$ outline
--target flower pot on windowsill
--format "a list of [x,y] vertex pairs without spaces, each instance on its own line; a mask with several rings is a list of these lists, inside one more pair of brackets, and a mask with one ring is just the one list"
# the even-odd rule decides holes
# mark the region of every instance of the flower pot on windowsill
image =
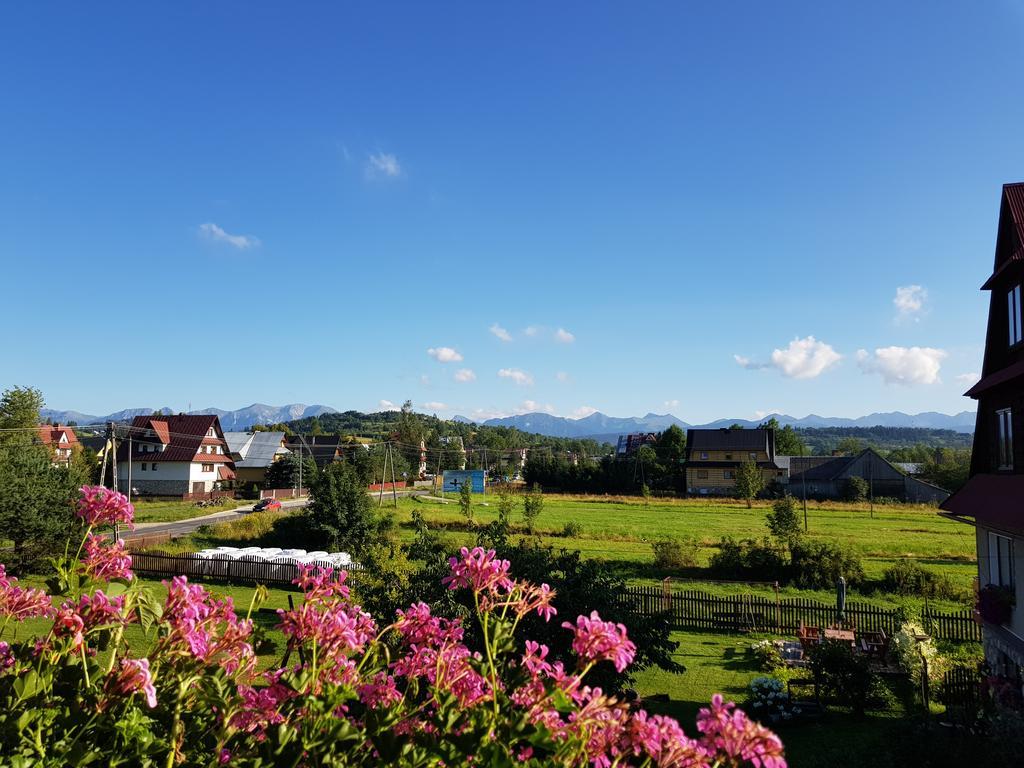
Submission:
[[1013,608],[1015,604],[1015,594],[1013,590],[1007,587],[990,584],[979,590],[976,609],[984,622],[997,625],[1007,624],[1011,620]]

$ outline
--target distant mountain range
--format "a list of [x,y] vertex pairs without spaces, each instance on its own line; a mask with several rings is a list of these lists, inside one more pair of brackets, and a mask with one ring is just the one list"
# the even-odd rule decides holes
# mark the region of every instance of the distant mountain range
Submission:
[[487,420],[483,423],[489,426],[503,426],[557,437],[590,438],[605,442],[614,442],[618,435],[639,432],[659,432],[674,424],[683,429],[694,428],[724,428],[736,423],[746,428],[753,428],[773,417],[783,426],[790,425],[797,428],[856,427],[885,427],[947,429],[963,433],[973,433],[975,425],[975,412],[963,411],[953,416],[932,411],[912,415],[898,412],[874,413],[859,418],[825,417],[812,414],[802,418],[798,418],[783,414],[769,414],[758,420],[734,419],[721,419],[705,424],[689,424],[670,414],[649,413],[643,417],[613,418],[599,412],[580,419],[565,418],[543,413],[533,413]]
[[[859,418],[825,417],[812,414],[802,418],[781,414],[770,414],[759,420],[723,419],[700,425],[689,424],[670,414],[649,413],[642,417],[611,417],[599,412],[577,420],[543,413],[532,413],[486,420],[484,425],[513,427],[523,431],[556,437],[596,439],[613,443],[618,435],[639,432],[660,432],[672,425],[682,428],[719,428],[737,424],[750,429],[773,416],[783,426],[790,425],[796,428],[853,427],[887,427],[945,429],[963,433],[973,433],[976,413],[966,410],[952,416],[932,411],[914,415],[898,412],[873,413]],[[244,431],[257,424],[271,424],[339,412],[333,408],[322,405],[289,404],[282,406],[257,404],[231,411],[214,408],[190,411],[194,414],[217,414],[225,431]],[[175,412],[166,408],[129,408],[102,416],[43,408],[40,416],[62,423],[74,422],[80,425],[103,423],[107,421],[126,422],[139,415],[147,415],[158,411],[167,415]],[[457,415],[454,420],[469,424],[469,419]]]
[[[208,408],[189,412],[190,414],[217,415],[224,431],[244,431],[257,424],[271,424],[320,415],[326,413],[338,413],[335,409],[322,405],[289,404],[282,406],[271,406],[257,403],[242,409],[230,411],[214,408]],[[42,409],[40,413],[42,418],[61,423],[75,422],[80,425],[104,423],[108,421],[121,422],[131,421],[135,416],[152,414],[158,411],[164,414],[175,413],[171,408],[142,408],[126,409],[102,416],[89,415],[74,411],[65,411],[49,409]]]

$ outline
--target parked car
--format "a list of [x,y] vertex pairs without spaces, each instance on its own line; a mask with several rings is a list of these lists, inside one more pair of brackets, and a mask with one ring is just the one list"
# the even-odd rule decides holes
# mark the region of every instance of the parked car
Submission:
[[253,512],[270,511],[278,511],[282,509],[281,501],[271,498],[267,499],[263,499],[255,504],[252,510]]

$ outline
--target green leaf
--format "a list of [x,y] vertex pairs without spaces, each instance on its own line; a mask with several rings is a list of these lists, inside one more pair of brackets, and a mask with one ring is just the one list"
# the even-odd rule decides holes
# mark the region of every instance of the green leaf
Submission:
[[35,670],[29,670],[15,681],[14,686],[14,690],[19,700],[25,700],[36,694],[42,688],[42,680]]

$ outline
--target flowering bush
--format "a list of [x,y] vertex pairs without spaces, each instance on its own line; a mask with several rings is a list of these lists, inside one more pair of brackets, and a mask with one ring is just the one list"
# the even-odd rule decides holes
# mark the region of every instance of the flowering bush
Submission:
[[765,639],[754,643],[750,646],[749,651],[761,671],[772,672],[785,667],[785,663],[783,659],[781,651],[775,641],[769,639]]
[[789,720],[801,713],[801,709],[793,705],[782,681],[768,676],[760,676],[753,679],[749,685],[750,695],[750,705],[756,715],[762,719],[768,719],[774,722],[781,720]]
[[[130,574],[130,558],[118,545],[92,535],[94,527],[115,521],[131,523],[131,508],[124,499],[85,487],[79,513],[89,529],[77,556],[58,561],[58,579],[67,589],[55,611],[48,596],[0,575],[0,614],[5,622],[53,615],[53,627],[34,642],[0,642],[0,762],[7,764],[203,765],[430,766],[496,765],[739,766],[786,768],[782,744],[774,734],[716,695],[697,718],[697,735],[689,738],[674,719],[644,712],[587,684],[587,673],[597,665],[627,666],[636,652],[623,625],[603,621],[596,613],[563,623],[578,657],[573,665],[548,660],[549,647],[532,641],[517,649],[513,631],[527,615],[553,618],[552,589],[513,579],[508,562],[478,547],[451,560],[447,587],[471,593],[483,642],[477,650],[465,645],[463,620],[439,618],[422,602],[401,611],[384,627],[351,601],[344,571],[303,569],[295,582],[305,596],[299,606],[278,612],[288,651],[280,667],[260,674],[256,670],[251,612],[262,597],[259,589],[244,619],[238,617],[230,599],[219,599],[180,576],[169,581],[162,604]],[[128,628],[148,638],[148,653],[127,648],[123,635]]]

